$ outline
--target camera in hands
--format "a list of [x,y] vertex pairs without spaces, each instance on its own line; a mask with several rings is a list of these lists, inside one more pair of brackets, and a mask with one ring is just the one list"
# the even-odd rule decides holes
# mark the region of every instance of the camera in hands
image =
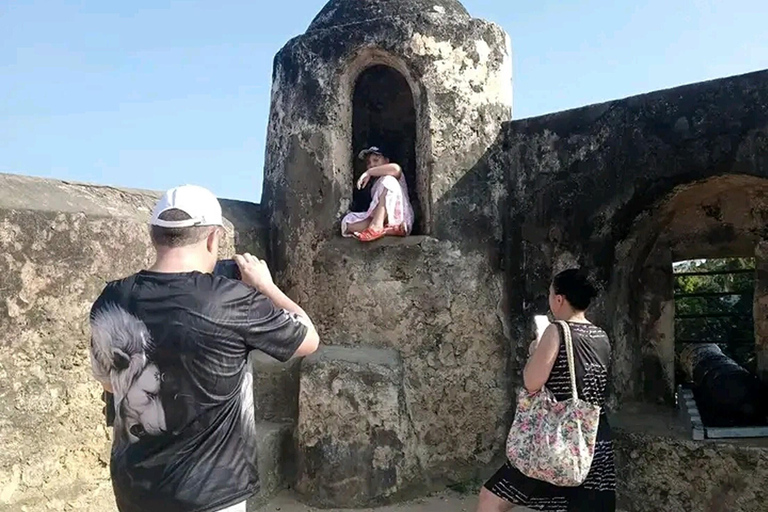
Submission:
[[217,261],[213,271],[213,275],[218,275],[232,279],[241,280],[242,276],[238,265],[234,259],[225,259]]

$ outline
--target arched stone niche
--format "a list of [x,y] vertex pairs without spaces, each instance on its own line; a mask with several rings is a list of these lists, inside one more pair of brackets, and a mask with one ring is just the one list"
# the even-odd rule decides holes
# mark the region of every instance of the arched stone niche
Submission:
[[[617,302],[628,305],[626,318],[617,322],[618,334],[615,338],[615,359],[619,382],[634,382],[633,398],[646,402],[673,405],[675,389],[675,308],[672,262],[701,258],[755,257],[759,269],[765,257],[760,250],[768,239],[768,179],[744,175],[729,175],[710,178],[679,186],[658,202],[652,213],[639,220],[628,240],[621,244],[620,250],[627,250],[628,265],[622,265],[614,279]],[[764,368],[768,349],[768,330],[763,326],[766,313],[760,305],[766,300],[765,291],[768,286],[768,276],[758,271],[755,295],[755,350]]]
[[430,150],[428,109],[425,94],[402,59],[395,57],[380,49],[370,48],[361,52],[349,62],[343,71],[341,82],[344,86],[338,108],[338,118],[341,132],[333,144],[338,147],[342,174],[348,176],[350,197],[345,198],[353,211],[365,211],[370,201],[370,186],[361,191],[356,190],[355,183],[365,169],[365,163],[356,158],[360,150],[371,145],[382,146],[403,169],[409,189],[409,194],[415,214],[414,234],[428,234],[430,223],[429,195],[430,181],[428,162]]

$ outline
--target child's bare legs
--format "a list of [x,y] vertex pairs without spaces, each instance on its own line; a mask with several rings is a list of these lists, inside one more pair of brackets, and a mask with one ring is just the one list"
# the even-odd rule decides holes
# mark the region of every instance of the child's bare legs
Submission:
[[384,224],[386,220],[387,216],[386,209],[386,200],[387,190],[384,190],[381,194],[379,199],[378,204],[372,213],[371,220],[369,226],[370,229],[376,232],[381,232],[384,228]]
[[514,505],[497,496],[484,487],[480,491],[478,504],[476,512],[508,512],[513,509]]
[[368,227],[372,219],[368,218],[361,221],[351,223],[347,225],[346,232],[350,234],[359,233],[365,231]]
[[386,194],[386,190],[380,195],[379,203],[372,213],[370,217],[360,221],[348,224],[347,229],[347,233],[361,233],[370,227],[374,232],[378,232],[382,231],[387,217],[385,205]]

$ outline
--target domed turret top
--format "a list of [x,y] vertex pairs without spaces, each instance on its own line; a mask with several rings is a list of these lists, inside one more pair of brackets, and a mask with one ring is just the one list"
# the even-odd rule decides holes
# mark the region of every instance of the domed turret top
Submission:
[[469,13],[458,0],[330,0],[311,23],[307,31],[320,30],[357,23],[373,19],[390,17],[403,18],[413,18],[426,13],[444,16],[448,19],[469,19]]

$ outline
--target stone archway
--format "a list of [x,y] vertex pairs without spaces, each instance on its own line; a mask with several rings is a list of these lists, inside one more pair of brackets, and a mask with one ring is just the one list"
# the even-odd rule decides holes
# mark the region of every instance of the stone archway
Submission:
[[416,169],[417,118],[415,104],[409,83],[402,74],[390,66],[379,64],[365,69],[357,78],[355,82],[352,103],[352,151],[355,158],[352,184],[353,190],[352,211],[364,211],[370,202],[370,186],[360,191],[356,190],[355,183],[365,169],[364,163],[356,158],[357,154],[361,149],[373,145],[383,147],[393,161],[402,166],[408,186],[410,198],[415,212],[414,234],[421,234],[423,218]]
[[617,320],[615,336],[616,342],[617,382],[633,383],[634,389],[624,391],[631,400],[670,404],[674,403],[675,383],[675,300],[673,290],[673,262],[682,260],[739,257],[754,257],[758,268],[755,295],[755,351],[768,354],[768,325],[762,328],[757,306],[768,285],[768,278],[758,270],[766,265],[761,254],[768,238],[768,179],[742,175],[731,175],[712,178],[677,187],[651,209],[652,213],[637,222],[632,233],[620,246],[617,252],[625,255],[624,261],[618,261],[614,270],[612,297],[615,309],[612,313]]

